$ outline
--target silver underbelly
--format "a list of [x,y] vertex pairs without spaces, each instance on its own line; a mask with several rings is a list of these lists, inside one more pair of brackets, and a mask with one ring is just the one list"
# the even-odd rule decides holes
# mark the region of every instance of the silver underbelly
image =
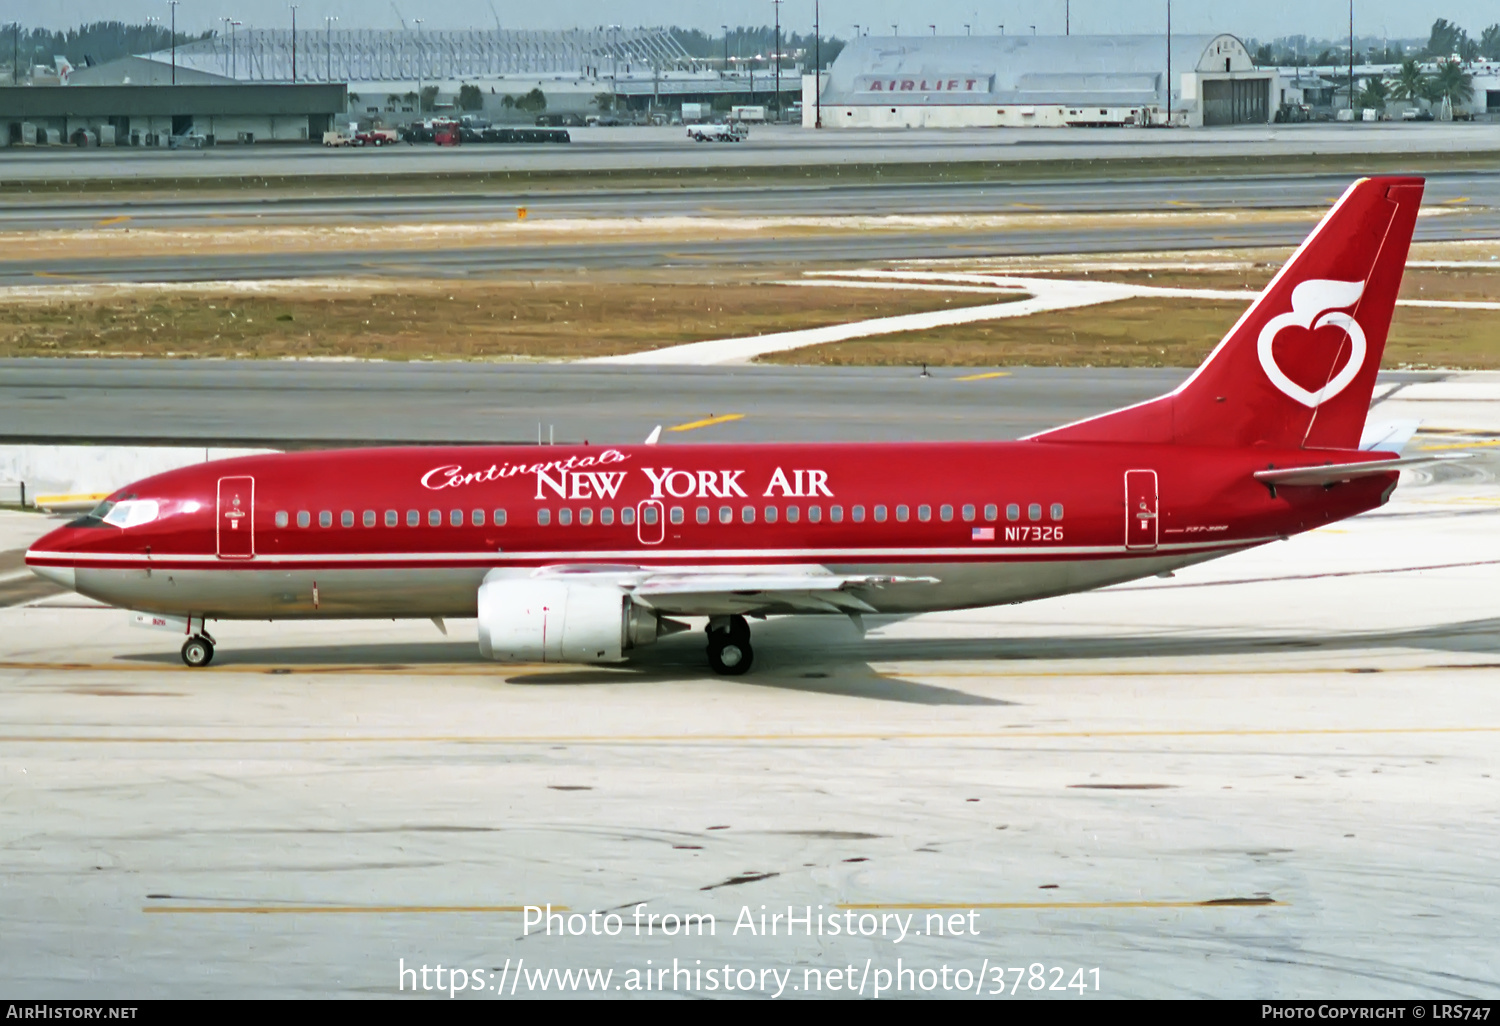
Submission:
[[[477,613],[477,593],[488,567],[408,569],[391,568],[305,571],[248,568],[159,571],[77,568],[75,590],[107,604],[143,612],[203,616],[215,619],[258,619],[474,617]],[[1101,559],[951,563],[936,562],[828,565],[833,573],[937,578],[936,584],[912,583],[854,592],[879,613],[909,613],[1010,604],[1087,590],[1164,573],[1226,554],[1222,552],[1135,555]],[[795,608],[765,610],[763,601],[745,596],[711,608],[682,608],[659,603],[660,612],[677,615],[709,615],[742,611],[797,612]]]

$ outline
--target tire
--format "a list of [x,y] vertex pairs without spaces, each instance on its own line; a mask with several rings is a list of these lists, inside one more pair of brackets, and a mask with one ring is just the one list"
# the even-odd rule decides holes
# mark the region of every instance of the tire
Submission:
[[188,667],[200,668],[208,665],[212,661],[214,653],[214,646],[209,640],[200,636],[191,637],[182,647],[181,656],[183,661]]
[[710,666],[717,675],[743,675],[749,670],[753,662],[753,650],[749,642],[730,639],[721,639],[721,636],[711,638],[708,648],[708,657]]
[[738,644],[748,644],[751,639],[750,629],[747,621],[744,616],[737,615],[730,617],[730,625],[728,633],[729,640]]

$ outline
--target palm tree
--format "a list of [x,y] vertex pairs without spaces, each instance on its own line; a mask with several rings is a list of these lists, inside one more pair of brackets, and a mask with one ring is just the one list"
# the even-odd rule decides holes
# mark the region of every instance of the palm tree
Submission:
[[1377,78],[1367,80],[1359,99],[1360,106],[1364,108],[1370,108],[1383,112],[1389,99],[1389,89],[1385,80]]
[[1395,99],[1407,101],[1415,105],[1420,100],[1427,99],[1429,94],[1429,78],[1422,70],[1417,60],[1413,58],[1408,58],[1402,62],[1400,69],[1391,83],[1390,96]]
[[1446,99],[1451,106],[1457,106],[1474,98],[1473,75],[1464,68],[1461,62],[1448,60],[1439,62],[1437,71],[1432,81],[1432,98],[1440,101]]

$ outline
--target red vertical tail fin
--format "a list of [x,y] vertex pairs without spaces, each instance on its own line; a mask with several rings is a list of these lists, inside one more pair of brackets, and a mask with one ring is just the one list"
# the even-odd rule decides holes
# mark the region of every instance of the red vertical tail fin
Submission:
[[1200,367],[1181,386],[1166,396],[1031,437],[1048,440],[1155,442],[1203,445],[1357,448],[1385,344],[1424,186],[1421,178],[1377,177],[1354,182]]

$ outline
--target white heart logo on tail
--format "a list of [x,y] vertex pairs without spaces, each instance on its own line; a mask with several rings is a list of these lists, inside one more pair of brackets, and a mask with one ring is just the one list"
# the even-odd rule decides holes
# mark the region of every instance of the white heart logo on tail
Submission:
[[[1258,354],[1262,367],[1272,384],[1283,393],[1304,406],[1315,408],[1343,391],[1359,373],[1368,350],[1363,329],[1353,317],[1340,311],[1357,303],[1366,287],[1363,281],[1348,282],[1310,278],[1294,287],[1291,298],[1292,311],[1273,318],[1266,323],[1258,338]],[[1313,330],[1330,325],[1342,328],[1350,339],[1352,351],[1344,367],[1317,392],[1309,391],[1290,379],[1277,364],[1273,350],[1274,340],[1281,329],[1292,326]]]

